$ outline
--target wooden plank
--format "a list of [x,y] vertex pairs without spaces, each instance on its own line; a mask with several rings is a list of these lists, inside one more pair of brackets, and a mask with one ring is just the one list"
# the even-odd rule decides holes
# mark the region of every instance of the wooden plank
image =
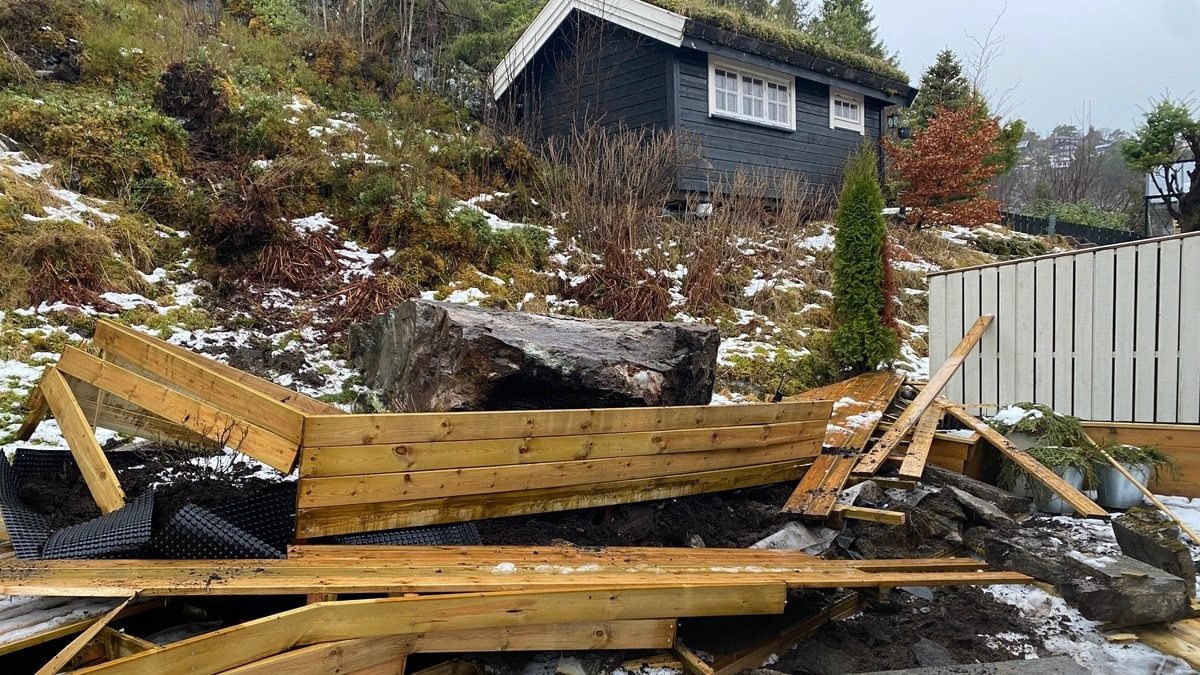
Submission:
[[[299,411],[310,414],[346,414],[340,408],[323,402],[215,360],[202,356],[184,348],[165,341],[148,337],[158,349],[207,369],[266,395]],[[97,321],[97,335],[106,336],[110,334],[127,334],[133,332],[144,336],[145,334],[107,319],[102,318]]]
[[874,475],[900,443],[916,425],[921,417],[940,394],[943,388],[978,342],[993,320],[993,315],[981,315],[974,323],[947,360],[931,378],[926,386],[921,390],[888,431],[874,446],[861,457],[854,469],[853,474],[861,476]]
[[305,448],[301,450],[300,477],[328,477],[400,472],[499,466],[679,453],[739,448],[761,447],[810,437],[814,430],[825,430],[825,420],[755,425],[643,432],[449,442],[437,442]]
[[1087,319],[1077,314],[1075,302],[1076,290],[1074,286],[1075,264],[1075,257],[1054,258],[1054,302],[1052,368],[1053,393],[1051,409],[1074,415],[1074,323]]
[[891,525],[903,525],[905,521],[905,513],[881,509],[841,504],[836,504],[833,509],[833,513],[848,519],[867,521]]
[[1132,421],[1141,422],[1155,422],[1157,385],[1156,378],[1158,334],[1160,328],[1158,303],[1159,297],[1159,252],[1157,244],[1149,243],[1135,248],[1137,265],[1135,272],[1135,316],[1121,319],[1125,324],[1133,317],[1133,390]]
[[151,412],[225,446],[233,448],[285,473],[290,473],[298,452],[297,446],[286,439],[259,427],[241,418],[225,412],[119,367],[68,346],[56,366],[58,370]]
[[212,449],[219,449],[219,445],[184,427],[168,421],[140,407],[110,395],[101,396],[100,390],[95,386],[72,377],[66,377],[67,381],[82,410],[91,411],[90,423],[94,427],[107,429],[135,437],[165,443]]
[[807,439],[755,448],[737,448],[709,451],[493,467],[484,467],[305,479],[299,484],[298,508],[316,508],[341,505],[407,501],[459,496],[477,496],[489,494],[596,484],[693,473],[807,459],[816,455],[823,432],[816,429]]
[[1030,401],[1035,399],[1036,364],[1033,337],[1037,321],[1037,309],[1035,301],[1036,278],[1035,263],[1029,262],[1015,266],[1016,282],[1016,326],[1015,393],[1015,402]]
[[718,615],[780,613],[787,597],[782,584],[755,586],[689,588],[667,587],[584,589],[571,591],[490,593],[346,601],[314,604],[245,623],[78,672],[83,673],[181,675],[216,673],[272,656],[291,648],[330,641],[466,629],[486,629],[535,624]]
[[598,621],[541,625],[518,625],[494,628],[415,633],[323,643],[290,651],[227,671],[225,675],[320,675],[349,672],[362,668],[396,661],[414,653],[442,653],[465,652],[585,650],[668,649],[674,641],[676,622],[672,619],[642,619],[638,620]]
[[1020,324],[1020,316],[1017,310],[1017,267],[1012,265],[998,267],[998,302],[997,321],[998,365],[998,392],[996,401],[1003,405],[1017,402],[1017,373],[1028,366],[1017,357],[1018,342],[1024,342],[1024,336],[1019,336]]
[[[519,491],[484,495],[331,507],[299,510],[297,518],[298,537],[305,538],[488,518],[549,512],[671,498],[797,480],[806,472],[810,462],[806,460],[784,462],[747,467],[592,485],[585,490],[574,487]],[[299,489],[304,490],[302,479]]]
[[125,496],[116,476],[85,417],[74,398],[66,381],[56,368],[50,367],[44,374],[40,385],[49,407],[57,421],[73,457],[78,465],[89,491],[102,513],[110,513],[124,506]]
[[942,363],[951,349],[945,343],[947,338],[948,314],[954,310],[948,305],[947,295],[947,285],[955,275],[949,275],[928,276],[928,294],[927,298],[928,310],[928,324],[929,328],[928,357],[931,363]]
[[1113,370],[1115,350],[1115,332],[1114,315],[1116,299],[1116,266],[1115,251],[1096,251],[1094,257],[1095,263],[1093,303],[1092,307],[1093,343],[1092,359],[1093,365],[1093,401],[1090,419],[1113,421]]
[[1053,398],[1053,338],[1055,311],[1054,259],[1038,259],[1033,263],[1034,285],[1034,306],[1032,340],[1034,349],[1033,358],[1034,373],[1033,396],[1031,400],[1051,405]]
[[832,403],[827,401],[768,404],[751,404],[720,406],[683,406],[642,408],[436,413],[407,413],[364,415],[314,415],[307,418],[302,446],[309,447],[398,444],[445,440],[462,441],[613,433],[754,425],[829,419]]
[[781,512],[798,514],[811,518],[824,518],[829,516],[857,458],[858,453],[867,443],[874,431],[884,410],[889,406],[904,379],[903,375],[889,371],[876,371],[846,381],[800,394],[809,400],[832,399],[838,402],[828,425],[824,443],[828,449],[822,451],[783,507]]
[[934,404],[922,415],[913,431],[912,439],[909,444],[902,464],[898,472],[901,477],[917,480],[922,476],[925,464],[930,451],[936,429],[945,414],[940,405]]
[[78,652],[94,638],[113,620],[127,608],[134,598],[130,597],[111,610],[97,621],[83,631],[69,643],[48,662],[36,671],[36,675],[54,675],[64,668]]
[[[981,367],[980,360],[982,348],[982,334],[979,346],[964,358],[959,370],[962,380],[962,398],[957,400],[968,402],[976,402],[986,400],[982,395],[981,386]],[[981,315],[981,283],[980,272],[963,274],[963,292],[962,311],[964,324],[962,330],[967,330],[965,322]],[[990,316],[995,316],[993,311]],[[949,337],[953,339],[953,333]]]
[[1075,291],[1074,302],[1076,317],[1073,329],[1073,406],[1072,415],[1085,418],[1090,417],[1093,407],[1094,388],[1092,363],[1093,355],[1092,337],[1095,318],[1092,313],[1094,304],[1093,296],[1094,290],[1095,258],[1094,254],[1082,254],[1075,257],[1074,276],[1073,280]]
[[20,441],[28,441],[42,421],[49,412],[49,408],[40,386],[35,386],[30,392],[24,407],[29,411],[23,420],[16,433],[15,440]]
[[1049,489],[1060,497],[1082,517],[1107,519],[1110,514],[1028,454],[1012,445],[1005,437],[977,418],[971,415],[958,405],[942,399],[947,412],[961,421],[995,446],[1002,453]]
[[763,665],[772,655],[784,654],[812,634],[827,622],[840,619],[862,611],[866,605],[866,600],[861,594],[855,593],[836,601],[815,614],[787,627],[754,645],[729,655],[722,656],[715,661],[712,668],[714,675],[735,675],[744,671],[756,669]]
[[1153,421],[1160,423],[1175,423],[1178,418],[1178,399],[1180,388],[1180,335],[1181,309],[1184,305],[1180,292],[1181,244],[1179,240],[1159,243],[1159,275],[1157,289],[1158,302],[1156,360],[1155,380],[1157,387]]
[[713,668],[707,663],[703,659],[699,654],[682,643],[677,641],[672,648],[672,653],[678,657],[684,669],[684,671],[693,675],[714,675]]
[[1176,422],[1191,424],[1200,423],[1200,313],[1191,309],[1182,312],[1183,307],[1193,307],[1190,303],[1196,298],[1200,298],[1200,238],[1192,237],[1182,240],[1179,287],[1181,310],[1179,321],[1179,354]]
[[1112,394],[1113,404],[1112,419],[1116,421],[1134,421],[1134,401],[1136,393],[1134,386],[1134,353],[1136,300],[1138,291],[1136,269],[1138,252],[1133,248],[1116,250],[1115,273],[1115,298],[1113,315],[1114,335],[1113,349]]
[[[953,352],[951,348],[954,339],[960,331],[965,331],[965,323],[968,319],[963,310],[964,301],[963,292],[963,274],[947,278],[946,306],[947,306],[945,346],[948,350],[947,360]],[[962,378],[956,371],[947,381],[943,389],[955,400],[962,400],[965,393]]]
[[[479,675],[479,668],[473,663],[459,658],[455,658],[411,673],[408,675]],[[362,669],[353,671],[353,675],[404,675],[405,671],[403,663],[399,671],[393,671],[385,666],[382,670],[378,669]]]
[[100,638],[110,645],[110,660],[121,658],[145,651],[155,649],[158,645],[130,634],[106,626],[100,633]]
[[993,268],[980,271],[980,313],[995,315],[994,329],[986,332],[981,338],[979,346],[978,359],[980,366],[980,401],[999,401],[999,341],[1004,322],[1011,320],[1011,316],[1000,316],[1000,304],[999,271]]
[[[76,634],[86,629],[100,619],[104,614],[98,614],[87,618],[60,624],[20,639],[0,644],[0,656],[15,653],[54,640]],[[162,598],[141,601],[130,605],[119,615],[118,619],[138,614],[161,607],[164,603]]]
[[163,346],[164,342],[111,321],[100,321],[93,342],[104,350],[107,359],[123,359],[169,384],[218,409],[236,412],[239,416],[288,440],[299,443],[304,421],[305,413],[220,373],[211,366],[212,361],[206,359],[197,362]]
[[1196,619],[1185,619],[1164,625],[1145,626],[1133,629],[1141,642],[1165,654],[1175,656],[1185,661],[1193,668],[1200,669],[1200,640],[1197,640],[1196,630],[1200,627],[1200,622]]

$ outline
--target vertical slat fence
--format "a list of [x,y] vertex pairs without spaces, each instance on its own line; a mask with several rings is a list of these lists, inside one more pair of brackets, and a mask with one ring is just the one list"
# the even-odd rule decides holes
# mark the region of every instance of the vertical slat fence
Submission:
[[930,274],[930,368],[939,366],[968,325],[983,312],[996,314],[994,325],[944,392],[950,399],[969,405],[1034,401],[1075,416],[1094,421],[1195,424],[1200,422],[1200,232]]

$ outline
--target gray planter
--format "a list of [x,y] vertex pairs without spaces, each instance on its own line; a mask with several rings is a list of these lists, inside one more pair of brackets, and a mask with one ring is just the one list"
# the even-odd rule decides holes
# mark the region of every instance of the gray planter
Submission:
[[[1028,477],[1022,475],[1014,482],[1011,491],[1015,494],[1033,499],[1038,510],[1049,513],[1060,514],[1072,513],[1074,509],[1057,495],[1051,492],[1046,496],[1039,498],[1030,487]],[[1069,484],[1077,489],[1082,490],[1084,482],[1084,476],[1081,470],[1075,468],[1053,467],[1052,471],[1061,477]]]
[[[1097,500],[1099,504],[1107,508],[1128,509],[1141,504],[1143,500],[1143,493],[1114,467],[1106,463],[1098,468],[1098,475],[1099,479]],[[1147,486],[1153,471],[1152,467],[1146,464],[1138,465],[1123,465],[1143,486]]]

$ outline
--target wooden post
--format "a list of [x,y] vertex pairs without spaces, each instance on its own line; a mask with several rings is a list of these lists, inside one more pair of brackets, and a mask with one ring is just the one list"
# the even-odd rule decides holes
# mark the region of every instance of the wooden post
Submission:
[[91,494],[102,512],[107,514],[124,506],[125,495],[103,451],[95,439],[94,433],[77,403],[66,381],[56,368],[48,368],[40,385],[47,402],[78,465]]

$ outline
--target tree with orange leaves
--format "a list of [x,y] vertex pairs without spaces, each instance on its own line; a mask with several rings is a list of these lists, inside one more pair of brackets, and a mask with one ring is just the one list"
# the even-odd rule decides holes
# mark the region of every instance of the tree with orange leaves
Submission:
[[911,142],[902,144],[886,137],[885,146],[895,178],[900,189],[900,203],[909,210],[908,223],[916,227],[935,224],[951,224],[970,227],[998,221],[999,202],[986,196],[990,180],[1003,168],[984,160],[996,150],[996,142],[1001,130],[997,117],[990,116],[979,104],[954,110],[939,105],[925,127],[914,132]]

